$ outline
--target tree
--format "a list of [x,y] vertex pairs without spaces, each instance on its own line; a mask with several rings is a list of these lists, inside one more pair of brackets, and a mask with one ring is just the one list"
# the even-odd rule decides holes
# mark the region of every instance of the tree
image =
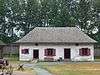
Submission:
[[[100,22],[99,7],[98,3],[94,4],[94,2],[93,0],[0,0],[0,29],[1,27],[0,33],[3,35],[0,35],[0,38],[4,41],[8,43],[16,41],[17,39],[22,37],[26,35],[27,33],[33,29],[38,26],[47,27],[71,27],[76,26],[78,27],[87,34],[93,38],[97,38],[98,40],[100,33],[99,35],[100,29]],[[96,29],[98,29],[97,33],[94,34],[93,31]],[[21,34],[16,34],[16,33],[20,33]],[[100,0],[95,0],[98,1]]]
[[89,35],[91,35],[94,28],[95,28],[95,24],[96,14],[95,15],[96,12],[92,3],[92,1],[88,0],[80,0],[78,3],[76,11],[74,14],[74,16],[76,20],[77,26],[83,31]]

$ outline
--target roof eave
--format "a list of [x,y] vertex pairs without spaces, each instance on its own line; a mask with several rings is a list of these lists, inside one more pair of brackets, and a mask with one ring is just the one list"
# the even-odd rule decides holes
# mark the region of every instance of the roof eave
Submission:
[[96,44],[98,42],[14,42],[14,44],[33,44],[37,43],[42,44],[50,44],[48,43],[53,44],[51,43],[55,44],[53,43],[57,44],[56,43],[60,44],[58,43],[65,44],[78,44],[76,43],[81,44]]

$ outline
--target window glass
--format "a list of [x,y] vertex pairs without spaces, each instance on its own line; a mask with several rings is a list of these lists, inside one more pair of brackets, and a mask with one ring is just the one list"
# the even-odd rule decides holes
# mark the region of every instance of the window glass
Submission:
[[29,54],[29,49],[22,49],[22,54]]
[[48,48],[46,49],[45,50],[45,56],[55,56],[55,54],[56,50],[52,48]]
[[89,56],[90,54],[90,49],[88,48],[81,48],[79,51],[79,55],[82,56]]

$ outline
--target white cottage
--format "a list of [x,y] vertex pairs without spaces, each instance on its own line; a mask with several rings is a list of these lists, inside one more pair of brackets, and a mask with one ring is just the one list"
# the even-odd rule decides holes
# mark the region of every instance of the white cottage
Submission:
[[36,59],[49,61],[53,60],[51,61],[57,61],[55,60],[61,59],[65,60],[67,59],[73,61],[94,61],[94,45],[96,42],[96,41],[92,39],[77,28],[75,27],[36,27],[25,36],[21,39],[16,42],[16,43],[20,44],[19,53],[19,58],[20,56],[19,60],[23,61],[27,61]]

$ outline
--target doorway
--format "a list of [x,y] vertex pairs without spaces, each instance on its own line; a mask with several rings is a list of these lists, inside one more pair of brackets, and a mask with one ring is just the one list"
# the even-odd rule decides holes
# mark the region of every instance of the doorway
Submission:
[[39,59],[39,50],[38,49],[34,49],[33,52],[33,59]]
[[70,59],[70,48],[65,48],[64,51],[64,59]]

